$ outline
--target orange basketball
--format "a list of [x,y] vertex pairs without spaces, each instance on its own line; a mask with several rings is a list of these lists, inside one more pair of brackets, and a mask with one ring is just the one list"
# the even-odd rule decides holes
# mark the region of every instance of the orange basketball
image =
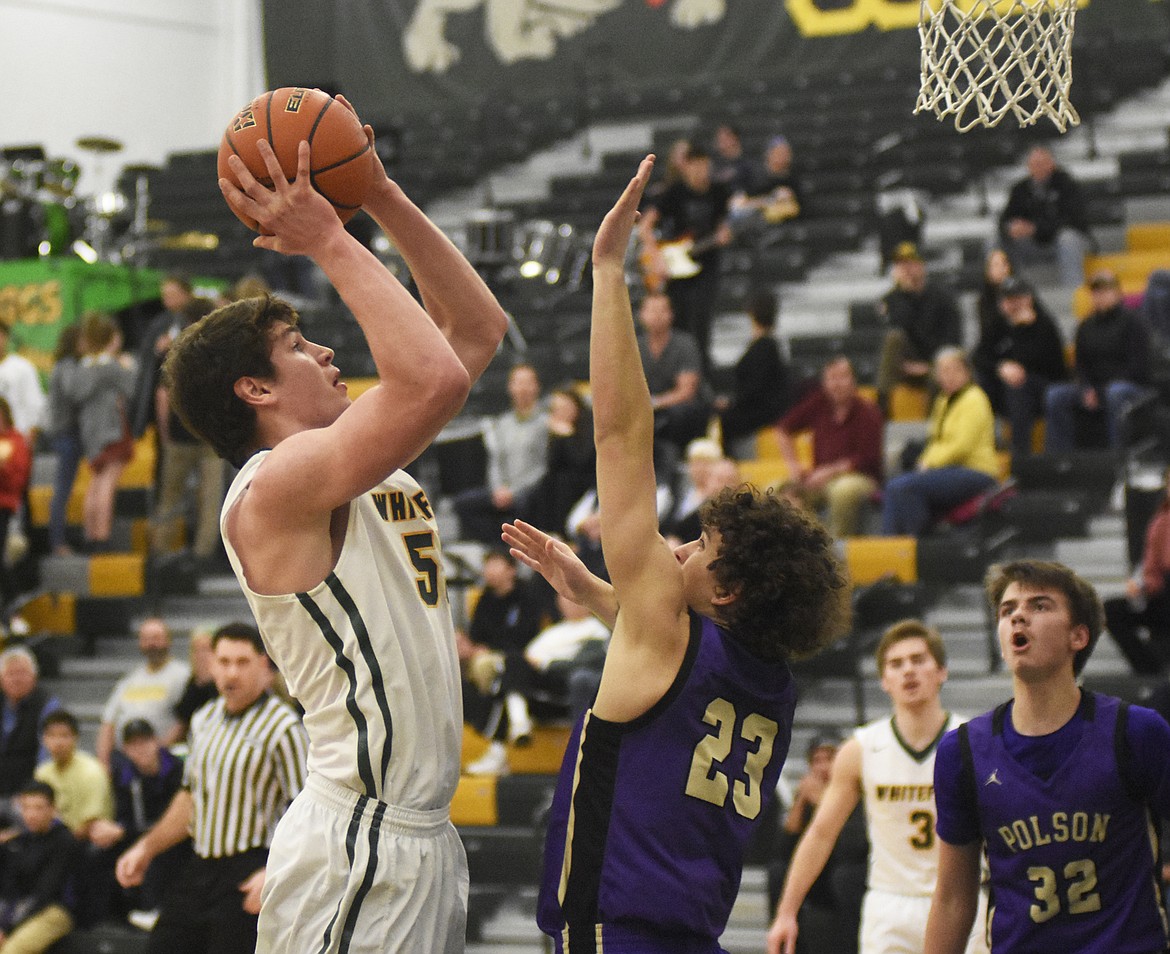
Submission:
[[[259,139],[266,139],[272,147],[287,179],[292,182],[296,178],[298,145],[302,141],[309,141],[311,153],[311,185],[332,203],[342,221],[347,222],[361,208],[373,180],[376,157],[356,116],[340,102],[321,90],[286,86],[260,95],[234,117],[225,131],[218,153],[218,175],[239,185],[226,160],[233,153],[237,154],[259,182],[271,188],[271,179],[256,146]],[[252,230],[259,230],[258,222],[232,210]]]

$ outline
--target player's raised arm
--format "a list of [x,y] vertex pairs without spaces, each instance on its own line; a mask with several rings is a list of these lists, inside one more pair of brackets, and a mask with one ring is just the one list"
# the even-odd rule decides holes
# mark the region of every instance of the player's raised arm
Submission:
[[[653,410],[639,352],[624,268],[627,247],[637,214],[637,208],[654,164],[649,156],[600,226],[593,249],[594,286],[590,354],[590,381],[593,398],[598,490],[602,541],[609,573],[623,609],[632,609],[636,602],[662,618],[685,612],[678,562],[659,534],[653,456]],[[664,600],[663,587],[673,591],[673,599]],[[626,627],[632,633],[642,634],[641,627]]]
[[464,255],[406,195],[398,185],[382,172],[375,180],[365,206],[404,258],[417,285],[427,312],[448,340],[474,382],[492,360],[506,328],[507,318],[496,298]]

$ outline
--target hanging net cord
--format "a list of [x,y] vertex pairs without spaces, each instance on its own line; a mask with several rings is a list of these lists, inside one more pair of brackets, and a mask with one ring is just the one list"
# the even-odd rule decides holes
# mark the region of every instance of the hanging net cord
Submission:
[[1023,126],[1031,125],[1047,115],[1061,132],[1081,121],[1070,100],[1072,77],[1072,42],[1077,0],[921,0],[919,33],[921,41],[921,86],[915,112],[931,111],[940,119],[953,116],[956,128],[962,133],[978,125],[994,127],[1009,113]]

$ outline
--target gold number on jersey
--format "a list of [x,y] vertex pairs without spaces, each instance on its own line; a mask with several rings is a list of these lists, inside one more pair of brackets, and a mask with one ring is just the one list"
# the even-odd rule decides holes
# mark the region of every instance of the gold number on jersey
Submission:
[[734,706],[725,699],[717,698],[708,705],[704,715],[704,722],[716,728],[715,734],[705,735],[695,748],[685,791],[688,795],[721,807],[725,805],[729,789],[733,791],[732,802],[737,812],[747,819],[757,818],[761,808],[761,780],[771,758],[778,726],[775,721],[754,713],[745,717],[738,735],[754,746],[746,755],[744,767],[745,779],[737,778],[732,788],[725,772],[715,768],[714,763],[724,761],[730,753],[736,733],[737,716]]
[[[1097,891],[1097,876],[1094,862],[1090,858],[1068,862],[1063,869],[1063,877],[1069,881],[1066,891],[1069,914],[1091,913],[1101,909],[1100,895]],[[1028,880],[1035,882],[1034,894],[1038,903],[1031,906],[1030,915],[1034,923],[1044,923],[1061,911],[1061,904],[1056,873],[1049,867],[1038,866],[1027,869]]]
[[910,845],[917,850],[930,850],[935,844],[934,825],[934,815],[928,810],[918,810],[910,814],[910,821],[916,827],[916,832],[909,840]]
[[434,544],[434,535],[430,530],[403,534],[403,540],[411,561],[418,573],[416,583],[419,594],[425,605],[432,607],[437,606],[439,599],[439,567],[433,556]]

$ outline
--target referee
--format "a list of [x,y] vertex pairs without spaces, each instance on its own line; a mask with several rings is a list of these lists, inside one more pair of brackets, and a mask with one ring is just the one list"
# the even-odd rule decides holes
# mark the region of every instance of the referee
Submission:
[[163,817],[117,860],[116,875],[123,888],[140,884],[152,859],[190,835],[196,855],[167,891],[148,949],[149,954],[251,954],[255,951],[258,915],[269,846],[276,823],[305,782],[307,738],[297,713],[268,692],[272,672],[257,629],[244,623],[230,623],[213,633],[214,675],[220,697],[202,707],[193,717],[183,787],[175,796]]

